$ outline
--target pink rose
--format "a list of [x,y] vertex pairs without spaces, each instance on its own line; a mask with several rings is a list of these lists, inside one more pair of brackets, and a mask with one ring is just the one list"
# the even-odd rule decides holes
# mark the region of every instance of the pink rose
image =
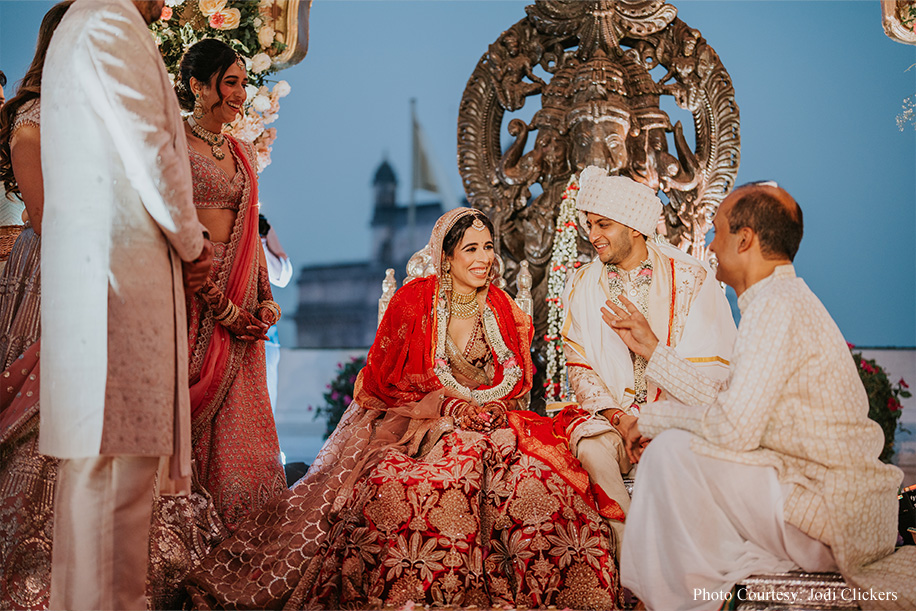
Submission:
[[168,6],[164,6],[161,13],[160,20],[167,21],[171,19],[173,15],[173,11],[171,7]]
[[212,14],[209,19],[209,25],[215,29],[222,30],[231,30],[239,27],[241,15],[239,10],[234,8],[229,8],[218,11]]
[[220,30],[225,20],[225,17],[222,12],[216,12],[211,15],[209,19],[209,24],[212,28]]

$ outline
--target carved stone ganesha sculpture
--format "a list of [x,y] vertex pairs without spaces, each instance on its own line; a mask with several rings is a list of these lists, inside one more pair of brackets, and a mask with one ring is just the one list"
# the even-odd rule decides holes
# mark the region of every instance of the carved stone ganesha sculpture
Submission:
[[[730,78],[717,55],[698,32],[677,18],[677,8],[660,0],[540,0],[526,8],[527,16],[501,34],[479,61],[468,82],[459,109],[458,136],[459,168],[470,204],[486,212],[496,227],[496,249],[506,263],[506,277],[511,287],[520,262],[528,261],[533,278],[534,317],[540,346],[546,320],[546,280],[554,239],[560,198],[571,174],[591,164],[607,168],[610,173],[626,175],[662,193],[667,202],[658,229],[670,242],[701,258],[706,258],[705,237],[717,207],[734,184],[739,162],[739,115]],[[695,144],[691,147],[680,120],[673,123],[660,104],[666,96],[693,118]],[[540,105],[530,122],[505,115],[520,110],[535,96]],[[584,235],[580,235],[578,250],[584,258],[594,254]],[[508,134],[508,146],[502,147],[501,136]]]

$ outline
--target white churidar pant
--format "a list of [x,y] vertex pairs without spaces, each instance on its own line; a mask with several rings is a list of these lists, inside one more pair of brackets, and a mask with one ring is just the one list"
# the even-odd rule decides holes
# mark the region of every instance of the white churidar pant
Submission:
[[807,571],[836,571],[836,566],[830,548],[783,521],[785,491],[779,482],[774,468],[746,465],[703,456],[691,451],[692,434],[679,430],[667,430],[650,443],[640,461],[621,554],[621,580],[649,609],[694,611],[719,609],[734,584],[752,574],[786,571],[801,568]]

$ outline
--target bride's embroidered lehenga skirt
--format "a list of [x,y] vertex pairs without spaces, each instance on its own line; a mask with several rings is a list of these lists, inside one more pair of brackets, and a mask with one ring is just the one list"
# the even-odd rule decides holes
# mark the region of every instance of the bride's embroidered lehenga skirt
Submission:
[[288,493],[273,500],[191,573],[189,588],[196,605],[207,608],[376,608],[413,602],[435,606],[501,606],[609,609],[618,606],[619,586],[609,529],[596,510],[543,461],[519,451],[515,432],[509,427],[488,435],[453,429],[446,418],[431,428],[446,431],[433,446],[412,457],[400,450],[389,450],[373,468],[353,483],[347,481],[360,472],[360,459],[371,435],[359,422],[376,416],[353,404],[308,475]]

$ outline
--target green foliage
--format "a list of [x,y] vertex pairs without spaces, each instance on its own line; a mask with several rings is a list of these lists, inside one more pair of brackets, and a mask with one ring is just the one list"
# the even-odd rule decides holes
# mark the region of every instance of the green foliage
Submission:
[[365,365],[366,357],[352,357],[347,363],[337,363],[337,372],[330,384],[326,385],[328,391],[323,395],[326,405],[317,408],[315,417],[327,416],[327,426],[324,438],[327,439],[335,429],[344,413],[352,401],[355,382],[359,372]]
[[895,453],[894,445],[895,435],[903,407],[899,399],[912,397],[908,385],[902,378],[895,383],[891,383],[884,369],[872,359],[864,359],[860,352],[853,352],[852,355],[862,382],[868,395],[869,405],[869,417],[880,425],[884,433],[885,443],[880,458],[884,463],[890,463]]

